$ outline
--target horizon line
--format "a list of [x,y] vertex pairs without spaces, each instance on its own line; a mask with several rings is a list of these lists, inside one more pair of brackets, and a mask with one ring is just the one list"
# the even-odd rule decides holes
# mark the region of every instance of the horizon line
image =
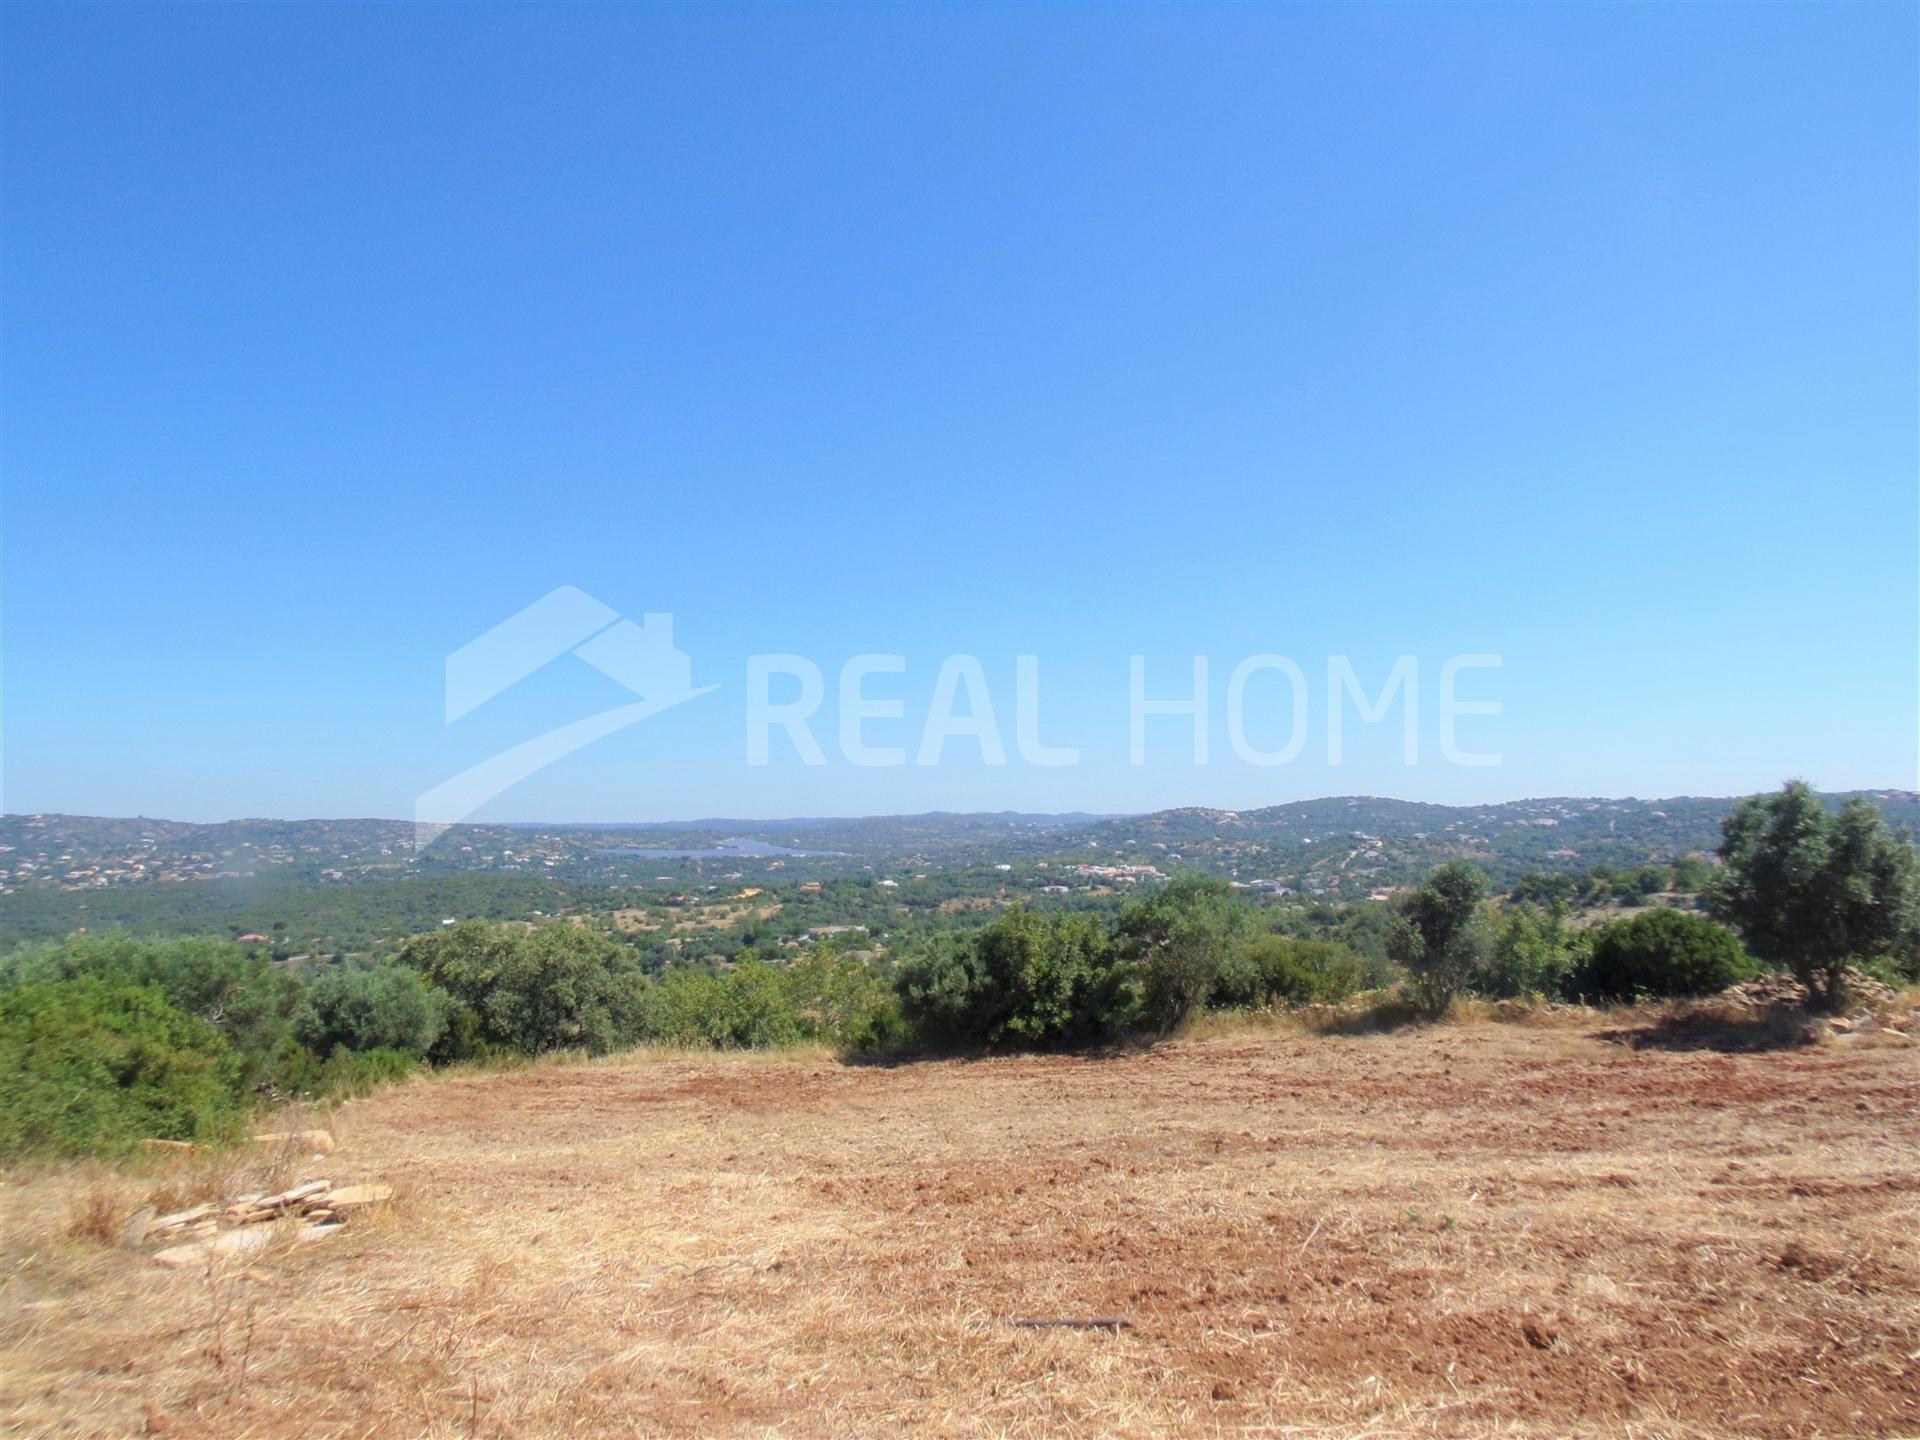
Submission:
[[[1099,821],[1136,818],[1187,811],[1207,811],[1238,815],[1334,801],[1370,801],[1454,810],[1493,809],[1515,805],[1559,802],[1644,803],[1739,799],[1772,791],[1762,790],[1728,795],[1705,794],[1637,795],[1538,795],[1499,800],[1455,803],[1405,799],[1393,796],[1350,792],[1307,797],[1253,806],[1186,804],[1147,810],[1103,811],[952,810],[896,811],[854,815],[712,816],[650,820],[469,819],[452,823],[448,829],[484,827],[594,829],[736,825],[773,825],[834,822],[845,823],[894,819],[1015,817],[1031,819]],[[386,824],[410,827],[414,822],[397,818],[364,815],[330,816],[243,815],[211,820],[195,820],[143,814],[110,815],[51,810],[0,812],[0,821],[53,819],[139,821],[169,824],[207,826],[252,823],[307,824]],[[1839,790],[1815,790],[1823,796],[1860,795],[1920,797],[1920,790],[1897,786],[1858,786]]]

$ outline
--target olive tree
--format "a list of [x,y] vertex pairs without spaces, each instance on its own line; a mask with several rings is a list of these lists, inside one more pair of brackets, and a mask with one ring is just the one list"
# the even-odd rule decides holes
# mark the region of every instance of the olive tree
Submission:
[[1237,899],[1229,882],[1204,872],[1183,872],[1152,894],[1129,903],[1120,915],[1116,930],[1122,952],[1137,965],[1142,987],[1142,1019],[1148,1028],[1162,1034],[1172,1033],[1209,999],[1231,954],[1246,940],[1253,919],[1247,906]]
[[637,1032],[640,998],[646,983],[630,953],[603,936],[564,921],[552,921],[525,931],[470,921],[443,931],[413,936],[396,956],[397,964],[414,969],[451,999],[446,1028],[432,1049],[436,1060],[460,1059],[492,1049],[531,1054],[577,1048],[597,1055],[632,1040]]
[[1488,930],[1483,907],[1488,891],[1488,879],[1476,866],[1454,861],[1437,869],[1427,882],[1400,901],[1395,925],[1388,938],[1388,955],[1408,971],[1412,993],[1431,1016],[1443,1013],[1456,995],[1468,987],[1485,962],[1488,946]]
[[1878,808],[1856,796],[1834,814],[1805,781],[1793,780],[1773,795],[1747,797],[1723,822],[1722,871],[1709,895],[1709,908],[1716,917],[1738,928],[1748,950],[1763,961],[1790,968],[1807,989],[1810,1006],[1833,1008],[1844,1002],[1844,973],[1848,964],[1912,954],[1920,918],[1920,867],[1910,838],[1890,831]]

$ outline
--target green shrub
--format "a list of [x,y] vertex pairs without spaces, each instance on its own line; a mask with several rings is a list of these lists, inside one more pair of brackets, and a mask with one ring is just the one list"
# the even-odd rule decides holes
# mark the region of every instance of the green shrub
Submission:
[[864,962],[822,945],[782,967],[745,950],[728,969],[717,973],[691,967],[668,969],[643,997],[641,1032],[646,1039],[674,1045],[765,1049],[812,1042],[858,1052],[872,1052],[898,1042],[902,1034],[898,1003],[889,985]]
[[382,1047],[358,1051],[337,1048],[322,1065],[318,1087],[314,1092],[314,1098],[327,1100],[365,1097],[382,1085],[404,1080],[421,1068],[422,1061],[419,1055],[409,1050]]
[[1218,1004],[1232,1006],[1328,1004],[1347,1000],[1360,988],[1364,968],[1361,956],[1338,942],[1268,934],[1245,946],[1224,965],[1213,1000]]
[[1731,933],[1696,913],[1671,909],[1651,910],[1630,920],[1610,922],[1593,932],[1590,952],[1569,983],[1576,994],[1596,1000],[1627,1000],[1639,997],[1681,997],[1711,994],[1757,973],[1757,967]]
[[75,1155],[125,1151],[145,1137],[207,1142],[234,1138],[240,1129],[242,1065],[231,1047],[215,1028],[171,1006],[159,988],[85,977],[23,984],[0,995],[0,1150]]
[[229,1043],[241,1064],[243,1088],[256,1085],[270,1073],[271,1059],[292,1035],[294,1017],[300,1006],[303,987],[265,958],[226,941],[202,938],[138,939],[122,931],[98,935],[77,932],[59,941],[23,946],[0,959],[0,990],[31,982],[90,977],[121,985],[158,987],[173,1008],[215,1027]]
[[273,1102],[302,1100],[319,1101],[356,1098],[372,1093],[379,1085],[406,1078],[424,1065],[424,1058],[408,1050],[384,1048],[356,1051],[340,1046],[323,1056],[292,1040],[272,1058],[262,1090],[264,1099]]
[[1769,963],[1791,968],[1808,989],[1810,1004],[1831,1009],[1844,1001],[1846,967],[1881,958],[1910,971],[1920,963],[1920,853],[1908,833],[1891,831],[1877,806],[1862,796],[1851,797],[1833,814],[1806,782],[1795,780],[1775,794],[1744,799],[1723,822],[1720,855],[1724,864],[1707,898],[1714,917],[1736,926],[1753,953]]
[[643,998],[641,1032],[650,1039],[669,1044],[749,1049],[779,1048],[799,1042],[804,1037],[779,968],[752,956],[717,974],[689,968],[668,970]]
[[293,1028],[300,1043],[315,1054],[331,1056],[338,1048],[353,1051],[392,1050],[425,1057],[447,1029],[447,995],[426,982],[417,970],[404,966],[392,965],[373,968],[331,968],[317,975],[308,985]]
[[496,928],[476,920],[444,930],[412,937],[395,958],[447,993],[451,1003],[446,1026],[430,1052],[436,1060],[471,1059],[495,1049],[531,1055],[562,1049],[580,1049],[597,1055],[639,1037],[641,995],[647,983],[631,953],[606,937],[564,921],[553,921],[529,930]]
[[968,1048],[1039,1047],[1086,1043],[1105,1037],[1131,1020],[1136,1002],[1128,968],[1118,961],[1099,922],[1090,916],[1044,914],[1015,907],[975,934],[941,937],[927,952],[904,963],[896,980],[902,1012],[914,1035],[925,1044]]
[[1162,1034],[1171,1033],[1211,997],[1225,966],[1251,928],[1251,913],[1223,878],[1200,872],[1185,872],[1151,894],[1129,903],[1119,917],[1117,933],[1122,953],[1137,966],[1141,983],[1141,1018],[1148,1028]]
[[1489,998],[1559,997],[1576,964],[1584,957],[1585,945],[1567,925],[1560,907],[1544,910],[1527,902],[1512,906],[1502,918],[1490,946],[1487,959],[1473,980],[1475,990]]
[[789,1001],[805,1038],[861,1053],[872,1053],[892,1047],[905,1039],[905,1026],[894,987],[869,964],[842,954],[831,947],[820,945],[790,964],[784,972]]
[[1483,904],[1488,889],[1485,874],[1470,864],[1454,862],[1439,867],[1427,882],[1400,901],[1393,912],[1394,926],[1388,940],[1388,954],[1408,971],[1411,994],[1431,1016],[1444,1012],[1454,997],[1468,987],[1482,967],[1489,947]]

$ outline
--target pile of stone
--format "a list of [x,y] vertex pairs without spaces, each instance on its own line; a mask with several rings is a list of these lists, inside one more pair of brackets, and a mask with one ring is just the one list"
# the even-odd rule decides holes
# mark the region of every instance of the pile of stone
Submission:
[[1892,987],[1850,966],[1846,973],[1847,1002],[1844,1013],[1828,1015],[1804,1014],[1808,990],[1788,972],[1769,972],[1729,988],[1716,998],[1752,1012],[1779,1017],[1799,1016],[1801,1041],[1811,1044],[1828,1041],[1912,1044],[1899,1002],[1900,993]]
[[342,1230],[355,1212],[390,1201],[394,1190],[386,1184],[355,1184],[336,1188],[331,1180],[313,1180],[276,1193],[253,1192],[237,1195],[225,1206],[209,1203],[154,1218],[139,1217],[129,1226],[125,1243],[132,1247],[153,1240],[180,1240],[154,1254],[154,1262],[168,1268],[195,1268],[216,1259],[249,1253],[266,1245],[272,1231],[265,1221],[298,1221],[293,1237],[298,1243],[324,1239]]
[[[1757,1009],[1805,1005],[1808,990],[1789,972],[1765,972],[1751,980],[1729,987],[1720,997],[1735,1004]],[[1891,987],[1859,970],[1849,967],[1845,975],[1850,1010],[1856,1013],[1869,1012],[1887,1005],[1897,998],[1897,992]]]

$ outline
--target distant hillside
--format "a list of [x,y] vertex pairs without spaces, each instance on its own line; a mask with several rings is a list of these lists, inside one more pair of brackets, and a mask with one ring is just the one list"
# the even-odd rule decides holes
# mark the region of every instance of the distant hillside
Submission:
[[[1087,846],[1151,852],[1239,877],[1274,878],[1303,893],[1352,898],[1373,888],[1407,882],[1449,859],[1476,862],[1504,884],[1532,871],[1583,871],[1600,864],[1619,868],[1711,851],[1719,844],[1721,822],[1736,802],[1731,798],[1679,797],[1665,799],[1543,798],[1480,806],[1460,807],[1369,797],[1338,797],[1243,811],[1185,808],[1102,822],[1085,829]],[[1899,790],[1865,791],[1895,826],[1920,830],[1920,793]],[[1824,797],[1836,807],[1848,797],[1843,793]]]
[[[631,882],[653,853],[666,865],[701,859],[672,851],[705,851],[744,839],[771,851],[738,859],[800,874],[832,874],[907,866],[949,867],[1089,852],[1150,852],[1154,860],[1274,878],[1293,872],[1394,881],[1451,857],[1474,860],[1502,879],[1532,870],[1583,870],[1596,864],[1629,865],[1713,849],[1732,799],[1697,797],[1661,799],[1545,798],[1463,808],[1373,797],[1333,797],[1242,811],[1182,808],[1132,816],[936,812],[918,815],[586,825],[491,824],[454,826],[423,854],[415,855],[412,825],[394,820],[238,820],[203,825],[155,819],[44,815],[0,817],[0,893],[40,890],[93,890],[206,880],[245,881],[273,877],[321,885],[447,874],[558,875],[582,881]],[[1920,793],[1886,790],[1865,792],[1896,825],[1920,830]],[[831,854],[782,855],[782,845]]]
[[[968,907],[1025,901],[1083,906],[1119,905],[1127,888],[1190,866],[1212,870],[1270,898],[1348,903],[1418,880],[1447,859],[1473,861],[1504,887],[1533,871],[1623,870],[1713,850],[1732,800],[1556,798],[1461,808],[1371,797],[1336,797],[1243,811],[1185,808],[1134,816],[957,814],[600,826],[460,825],[417,854],[410,823],[386,820],[238,820],[214,824],[55,815],[0,817],[0,944],[84,928],[124,927],[148,933],[265,933],[280,952],[379,950],[446,917],[525,919],[557,914],[588,915],[755,887],[791,913],[837,924],[948,924]],[[1866,792],[1895,825],[1920,830],[1920,794],[1894,790]]]

